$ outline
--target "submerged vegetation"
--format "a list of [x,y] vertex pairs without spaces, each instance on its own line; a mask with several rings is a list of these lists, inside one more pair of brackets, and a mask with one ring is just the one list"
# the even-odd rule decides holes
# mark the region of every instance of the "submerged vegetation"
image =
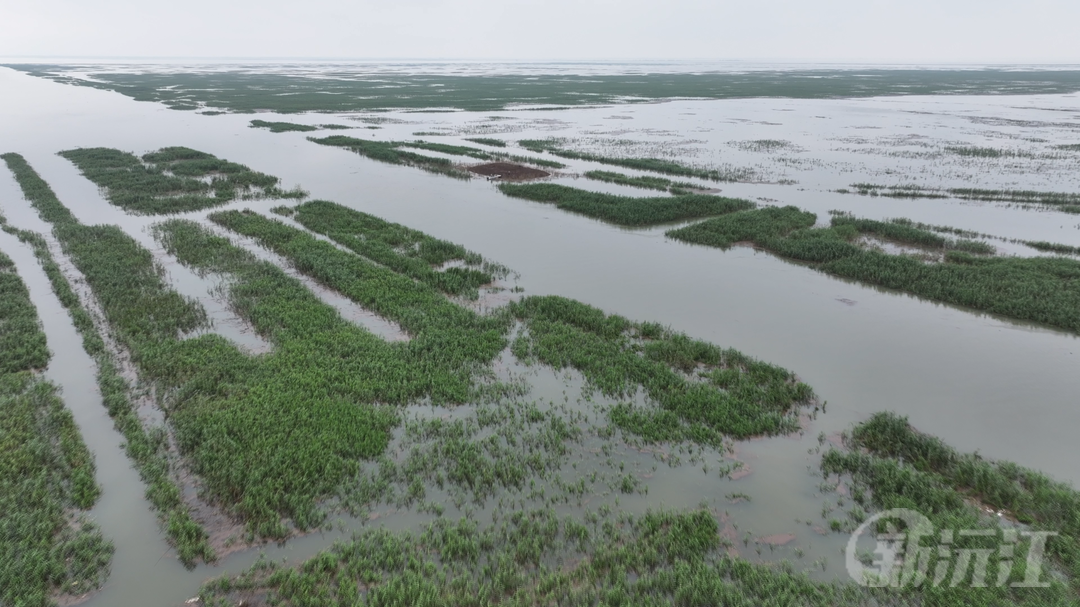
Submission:
[[[692,243],[725,248],[745,242],[787,258],[811,264],[823,272],[913,294],[933,300],[1051,326],[1080,333],[1080,262],[1065,258],[1026,258],[986,256],[993,248],[977,241],[947,239],[904,221],[885,222],[856,219],[844,215],[834,216],[830,227],[814,228],[816,215],[790,207],[766,208],[733,213],[667,232],[670,237]],[[917,255],[891,254],[861,246],[854,241],[865,234],[942,253],[941,262],[929,262]]]
[[269,129],[272,133],[291,132],[309,132],[322,129],[329,130],[344,130],[353,128],[345,125],[334,124],[308,125],[286,122],[282,122],[258,120],[250,120],[250,128],[264,128]]
[[589,161],[678,176],[693,177],[715,181],[743,181],[752,178],[753,174],[752,170],[731,168],[719,169],[707,169],[688,166],[675,161],[655,158],[618,158],[568,150],[562,147],[562,139],[546,139],[542,140],[519,140],[519,145],[532,152],[547,152],[564,158]]
[[508,145],[504,140],[491,138],[475,137],[477,138],[465,138],[466,141],[494,147],[504,148]]
[[97,527],[80,513],[93,507],[101,492],[95,480],[94,458],[87,448],[70,412],[66,409],[55,386],[31,372],[46,365],[50,356],[34,305],[10,258],[0,251],[0,447],[0,568],[0,604],[41,607],[53,604],[52,597],[57,594],[82,594],[100,588],[108,574],[114,548]]
[[[1080,590],[1080,493],[1069,486],[1012,463],[987,460],[976,454],[961,454],[938,439],[913,430],[905,418],[889,413],[880,413],[855,427],[845,441],[846,450],[830,449],[823,458],[821,468],[826,474],[849,475],[854,483],[852,493],[856,507],[851,518],[856,524],[869,512],[898,508],[912,508],[930,518],[936,532],[948,531],[955,539],[954,550],[986,548],[992,544],[956,531],[982,529],[994,539],[1016,537],[1017,532],[1049,531],[1044,553],[1065,578],[1049,571],[1042,573],[1043,588],[1014,587],[1003,582],[1027,580],[1027,551],[1031,542],[1019,542],[1010,556],[998,550],[987,550],[987,584],[963,584],[961,588],[943,586],[932,592],[942,604],[988,605],[993,604],[1039,605],[1070,604]],[[928,551],[928,562],[922,564],[934,579],[971,580],[969,571],[952,562],[953,552]]]
[[523,184],[501,183],[498,187],[504,194],[533,201],[554,204],[561,209],[585,215],[620,225],[637,227],[717,215],[753,208],[755,204],[746,200],[699,194],[685,194],[661,197],[632,197],[601,193],[555,184]]
[[856,192],[863,195],[882,196],[900,198],[946,198],[950,197],[966,200],[1012,203],[1050,208],[1069,213],[1080,214],[1080,194],[1024,190],[997,190],[973,188],[929,188],[917,186],[888,186],[866,183],[857,183],[852,185]]
[[120,208],[138,214],[163,214],[193,211],[222,205],[235,199],[278,198],[304,198],[307,194],[301,190],[283,191],[277,187],[279,179],[253,170],[243,165],[219,159],[209,154],[181,147],[169,147],[138,157],[129,153],[107,148],[82,148],[60,152],[62,156],[73,162],[86,177],[105,190],[107,200]]

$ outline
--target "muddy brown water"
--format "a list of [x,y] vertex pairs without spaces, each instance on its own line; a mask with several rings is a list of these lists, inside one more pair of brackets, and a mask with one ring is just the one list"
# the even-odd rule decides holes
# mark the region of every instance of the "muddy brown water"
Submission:
[[[734,457],[745,464],[731,481],[691,463],[668,467],[656,453],[619,447],[615,453],[649,487],[649,495],[599,497],[634,513],[657,507],[692,508],[704,502],[744,532],[765,542],[796,537],[758,557],[753,548],[740,552],[752,560],[788,558],[807,570],[815,558],[830,558],[829,578],[841,568],[837,551],[847,537],[818,534],[822,507],[833,499],[816,477],[818,434],[833,435],[877,411],[894,410],[960,449],[1018,462],[1075,484],[1080,483],[1074,428],[1080,427],[1078,337],[837,279],[747,248],[723,251],[668,241],[660,228],[626,230],[540,204],[504,197],[483,179],[463,182],[408,168],[380,164],[345,151],[311,144],[299,133],[276,134],[246,127],[251,115],[204,116],[137,102],[108,92],[56,84],[0,68],[0,152],[21,152],[83,222],[117,224],[158,255],[176,289],[206,305],[217,331],[253,350],[266,346],[212,291],[220,281],[191,274],[161,252],[146,228],[158,219],[130,216],[107,204],[95,187],[55,151],[77,147],[105,146],[140,152],[173,145],[187,145],[283,178],[283,188],[299,185],[321,197],[457,242],[518,272],[524,293],[565,295],[636,320],[650,320],[796,371],[828,405],[798,435],[737,442]],[[873,218],[904,217],[1007,237],[1080,245],[1080,216],[981,203],[873,198],[832,192],[861,180],[890,184],[906,180],[944,188],[977,185],[1080,192],[1077,155],[999,163],[919,156],[918,140],[938,149],[950,144],[1046,147],[1080,140],[1080,97],[1074,96],[907,98],[819,101],[779,100],[687,101],[609,108],[477,114],[387,114],[404,122],[356,135],[401,141],[417,131],[441,128],[452,135],[431,140],[456,144],[475,134],[509,139],[565,136],[596,152],[630,150],[694,162],[757,167],[764,183],[720,183],[721,194],[812,209],[824,221],[830,208]],[[118,547],[108,585],[85,604],[124,607],[183,604],[209,576],[243,570],[263,551],[271,559],[303,560],[349,532],[319,533],[230,555],[217,565],[185,571],[170,552],[97,394],[92,365],[29,249],[0,233],[0,248],[13,257],[38,306],[54,356],[47,375],[59,384],[96,458],[104,495],[92,515]],[[0,211],[17,227],[47,232],[6,171],[0,171]],[[580,388],[580,377],[541,368],[528,371],[534,398],[559,402]],[[385,512],[366,524],[413,530],[431,519],[427,514]],[[729,142],[789,139],[803,151],[754,152]],[[557,181],[600,191],[648,195],[649,191],[560,176]],[[356,320],[365,312],[331,291],[319,295]],[[583,467],[606,465],[589,455],[596,445],[587,441],[574,455]],[[567,174],[592,168],[639,172],[568,160]],[[255,201],[231,204],[267,211],[273,203]],[[329,121],[325,115],[289,117],[314,124]],[[701,460],[735,462],[730,456],[709,452]],[[390,337],[395,327],[369,327]],[[205,212],[183,215],[205,223]],[[726,499],[739,492],[752,501]]]

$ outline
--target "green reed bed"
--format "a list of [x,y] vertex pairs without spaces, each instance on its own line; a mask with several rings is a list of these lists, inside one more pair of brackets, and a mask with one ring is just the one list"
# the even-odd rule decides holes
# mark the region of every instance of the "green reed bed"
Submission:
[[95,480],[95,461],[55,386],[31,372],[46,367],[51,356],[37,314],[26,286],[15,272],[13,261],[0,251],[0,539],[0,602],[6,605],[51,606],[55,594],[82,594],[100,587],[108,575],[114,548],[94,525],[79,513],[93,507],[101,492]]
[[[956,571],[952,552],[941,555],[935,549],[928,554],[927,570],[932,581],[942,555],[951,559],[941,564],[945,581],[957,573],[964,582],[957,588],[948,588],[948,582],[932,590],[924,586],[919,593],[925,601],[948,605],[1060,605],[1073,604],[1080,589],[1080,491],[1013,463],[988,460],[976,454],[961,454],[938,439],[911,429],[906,418],[890,413],[880,413],[855,427],[845,439],[845,450],[830,449],[821,460],[823,473],[850,476],[853,482],[852,496],[856,505],[844,527],[859,523],[868,512],[896,508],[911,508],[930,518],[936,530],[988,529],[994,536],[989,545],[985,538],[956,536],[953,549],[994,547],[1000,540],[1002,528],[1017,530],[1011,519],[1022,524],[1021,530],[1051,531],[1058,535],[1048,538],[1042,580],[1047,588],[1018,588],[996,582],[1025,580],[1027,541],[1018,542],[1010,562],[996,552],[990,555],[987,570],[986,588],[971,588],[970,572]],[[1008,517],[1006,522],[981,508],[989,507]],[[1047,570],[1056,568],[1060,576]]]
[[574,151],[562,148],[562,139],[546,139],[544,140],[519,140],[519,145],[532,152],[547,152],[564,158],[589,161],[678,176],[693,177],[715,181],[738,181],[752,178],[752,171],[748,169],[731,169],[723,170],[698,168],[682,164],[674,161],[655,158],[621,158]]
[[[21,186],[24,194],[45,221],[53,224],[53,232],[64,251],[86,277],[118,340],[125,345],[150,379],[155,379],[149,369],[169,369],[170,363],[162,360],[161,355],[181,332],[201,326],[205,318],[202,308],[165,288],[149,253],[114,226],[86,226],[78,222],[57,198],[46,182],[18,154],[5,154],[3,158]],[[32,244],[60,301],[68,310],[83,340],[84,349],[98,364],[97,380],[104,404],[126,442],[125,449],[147,486],[146,497],[158,512],[167,535],[185,566],[192,567],[197,559],[212,561],[215,557],[202,526],[193,519],[172,476],[163,429],[145,429],[128,395],[128,388],[92,319],[52,258],[44,241],[39,235],[19,230],[19,237]]]
[[418,140],[411,142],[405,142],[397,144],[401,147],[406,147],[431,151],[443,153],[451,155],[465,156],[483,160],[489,160],[495,158],[495,156],[478,148],[428,142]]
[[701,189],[698,185],[682,182],[675,182],[666,178],[651,176],[629,176],[621,173],[605,171],[587,171],[583,175],[589,179],[647,189],[667,191],[673,188],[682,190],[689,189]]
[[881,221],[856,218],[848,215],[833,215],[832,222],[833,227],[850,226],[856,229],[860,234],[871,235],[893,242],[931,249],[944,250],[955,250],[984,255],[992,254],[996,251],[994,247],[984,242],[965,239],[952,239],[941,236],[933,232],[919,227],[910,220],[903,218]]
[[739,352],[692,339],[650,323],[635,323],[573,300],[554,296],[531,297],[510,305],[510,311],[523,322],[526,330],[512,345],[514,355],[524,361],[536,360],[558,369],[571,367],[581,372],[594,387],[612,398],[630,397],[640,388],[657,404],[656,408],[619,405],[609,414],[614,425],[650,441],[692,441],[719,446],[724,435],[740,438],[793,431],[797,424],[792,414],[795,407],[813,401],[813,391],[787,370],[755,360]]
[[[481,256],[456,244],[433,238],[421,232],[327,201],[311,201],[295,208],[294,219],[309,230],[326,236],[355,252],[392,270],[430,285],[447,294],[460,295],[475,299],[478,295],[478,287],[491,283],[498,276],[506,276],[507,270],[503,267],[485,262]],[[443,269],[439,268],[450,263],[463,264]]]
[[95,469],[93,457],[85,445],[70,413],[65,407],[54,385],[28,372],[6,372],[0,375],[0,539],[0,603],[13,606],[42,607],[53,605],[55,595],[81,595],[101,587],[108,576],[114,548],[95,525],[80,513],[93,507],[101,492],[94,479]]
[[470,173],[454,166],[452,162],[444,158],[437,158],[400,150],[406,142],[385,142],[362,139],[340,135],[334,135],[321,138],[308,137],[310,141],[322,145],[344,148],[373,160],[391,164],[412,166],[431,172],[462,179],[471,179]]
[[48,363],[50,355],[45,336],[41,329],[36,308],[30,300],[29,292],[21,279],[15,272],[14,262],[0,250],[0,373],[9,373],[22,370],[43,369]]
[[504,194],[533,201],[554,204],[561,209],[585,215],[623,226],[637,227],[730,213],[755,207],[754,203],[746,200],[699,194],[689,194],[660,197],[633,197],[594,192],[552,183],[528,184],[501,183],[498,187]]
[[945,250],[941,263],[929,263],[915,256],[890,254],[868,249],[855,243],[861,229],[884,231],[912,242],[929,242],[938,236],[925,231],[921,236],[912,225],[883,226],[889,222],[856,222],[845,216],[834,217],[832,227],[812,228],[817,216],[792,207],[744,211],[718,217],[667,233],[669,237],[696,244],[727,248],[739,242],[745,242],[790,259],[807,263],[826,273],[912,294],[932,300],[997,314],[1020,320],[1041,323],[1073,332],[1080,332],[1080,262],[1064,258],[1026,258],[974,255],[967,251],[985,252],[985,247],[960,241]]
[[222,205],[236,199],[281,198],[304,198],[307,194],[301,190],[284,191],[277,187],[279,179],[253,170],[243,165],[219,159],[209,154],[181,147],[170,147],[138,157],[133,154],[109,148],[82,148],[60,152],[62,156],[73,162],[85,176],[105,191],[106,197],[111,203],[130,212],[147,215],[188,212]]
[[346,130],[352,128],[348,126],[335,124],[307,125],[295,123],[258,120],[250,120],[250,128],[265,128],[269,130],[273,133],[290,132],[309,132],[319,130]]
[[1023,244],[1041,251],[1060,254],[1071,255],[1080,255],[1080,247],[1042,241],[1021,241]]
[[290,260],[296,267],[378,313],[397,322],[412,336],[408,342],[390,343],[345,320],[293,278],[191,222],[173,221],[158,226],[158,236],[169,251],[198,271],[228,274],[236,280],[228,293],[234,310],[275,343],[276,351],[255,360],[221,360],[215,364],[228,379],[183,390],[171,416],[182,452],[188,455],[209,492],[247,520],[255,533],[278,538],[289,531],[278,520],[286,515],[301,529],[322,523],[315,501],[329,497],[358,473],[361,460],[380,455],[387,445],[389,428],[397,423],[396,411],[370,403],[406,403],[429,397],[436,403],[463,402],[471,396],[473,377],[505,347],[506,320],[481,316],[446,299],[434,289],[277,222],[252,214],[228,212],[211,216],[216,223],[255,238]]
[[507,147],[507,143],[503,140],[491,138],[486,138],[478,137],[476,138],[465,138],[465,140],[475,143],[495,147],[503,148]]

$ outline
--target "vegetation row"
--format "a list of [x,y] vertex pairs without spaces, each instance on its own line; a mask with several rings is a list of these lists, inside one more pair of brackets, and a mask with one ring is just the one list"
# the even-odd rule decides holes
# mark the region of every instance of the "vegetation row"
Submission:
[[[176,339],[181,329],[191,329],[201,325],[205,317],[201,308],[165,288],[149,253],[115,226],[86,226],[78,222],[39,175],[18,154],[5,154],[3,158],[16,177],[26,197],[45,221],[53,224],[53,232],[64,251],[85,276],[117,339],[128,348],[141,369],[153,380],[152,370],[170,367],[161,357],[164,353],[155,340],[164,338],[163,348]],[[215,556],[205,531],[191,516],[172,474],[164,429],[145,429],[129,397],[129,388],[91,317],[53,259],[41,235],[20,231],[19,237],[32,245],[61,303],[67,308],[87,352],[97,363],[97,380],[104,404],[126,442],[125,449],[147,486],[146,497],[157,511],[168,538],[186,566],[193,567],[197,559],[213,561]]]
[[[725,248],[741,242],[762,248],[783,257],[807,263],[826,273],[912,294],[932,300],[1048,325],[1074,332],[1080,331],[1080,262],[1062,257],[1025,258],[981,255],[990,249],[985,243],[947,239],[911,224],[854,219],[844,215],[834,216],[830,228],[813,228],[817,216],[790,206],[781,208],[764,208],[728,214],[666,233],[670,237],[687,242]],[[944,253],[940,262],[928,261],[918,255],[892,254],[870,249],[854,242],[862,234],[871,234],[903,244],[916,245]]]
[[109,148],[82,148],[60,152],[62,156],[73,162],[85,176],[105,191],[107,199],[113,204],[133,213],[150,215],[188,212],[218,206],[239,198],[304,198],[307,194],[301,190],[284,191],[277,187],[278,178],[250,170],[247,166],[219,159],[209,154],[181,147],[170,147],[138,157],[133,154]]
[[561,209],[585,215],[620,225],[638,227],[723,214],[755,207],[754,203],[746,200],[702,194],[687,194],[657,197],[634,197],[594,192],[553,183],[539,183],[525,184],[501,183],[498,187],[504,194],[533,201],[554,204]]
[[697,168],[674,161],[655,158],[629,158],[611,157],[569,150],[562,147],[562,139],[546,139],[544,140],[519,140],[519,145],[532,152],[547,152],[565,158],[588,161],[672,175],[705,179],[716,181],[738,181],[750,178],[753,174],[747,169],[734,169],[724,170]]

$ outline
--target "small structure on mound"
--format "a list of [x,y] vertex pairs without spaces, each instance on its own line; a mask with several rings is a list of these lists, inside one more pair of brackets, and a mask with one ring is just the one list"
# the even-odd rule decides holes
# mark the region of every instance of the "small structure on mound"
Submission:
[[473,166],[468,168],[469,171],[494,179],[517,180],[525,180],[536,179],[549,176],[549,172],[512,163],[500,162],[491,163]]

